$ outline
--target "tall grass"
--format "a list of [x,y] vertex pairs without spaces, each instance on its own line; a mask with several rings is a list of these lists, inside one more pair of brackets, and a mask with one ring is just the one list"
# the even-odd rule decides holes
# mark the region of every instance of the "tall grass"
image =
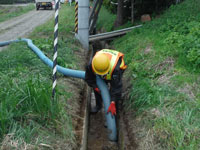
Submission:
[[[0,134],[1,148],[8,148],[5,146],[11,144],[8,149],[17,148],[22,149],[27,145],[32,145],[34,149],[38,149],[41,143],[46,143],[51,145],[55,148],[60,148],[68,145],[69,149],[74,145],[75,139],[73,129],[71,116],[67,113],[66,108],[68,107],[67,100],[73,95],[66,90],[66,85],[63,81],[60,85],[57,85],[56,98],[52,101],[52,79],[51,81],[52,74],[52,70],[41,61],[24,43],[17,43],[11,45],[5,50],[0,53],[0,109]],[[73,17],[64,14],[73,14],[74,8],[62,5],[62,8],[60,12],[59,35],[60,33],[59,46],[59,57],[58,61],[59,65],[65,66],[73,68],[77,68],[77,60],[74,53],[80,46],[74,38],[69,32],[72,28],[73,23],[65,24],[66,20],[70,22],[74,21]],[[31,34],[31,39],[51,60],[53,52],[53,43],[51,39],[53,34],[53,20],[39,27]],[[59,80],[62,80],[62,75],[58,74]],[[12,145],[14,142],[16,146]],[[66,31],[67,27],[69,31]]]
[[99,14],[99,16],[97,22],[97,29],[98,29],[102,28],[108,32],[113,30],[114,20],[115,22],[116,16],[117,15],[114,15],[110,14],[108,10],[104,7],[102,6],[101,10]]

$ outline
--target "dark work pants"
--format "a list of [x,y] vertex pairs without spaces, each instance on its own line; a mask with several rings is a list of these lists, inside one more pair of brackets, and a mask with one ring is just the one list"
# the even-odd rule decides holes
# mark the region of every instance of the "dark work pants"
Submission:
[[102,108],[102,99],[101,94],[100,94],[94,90],[95,97],[96,101],[96,107],[100,108],[98,109]]

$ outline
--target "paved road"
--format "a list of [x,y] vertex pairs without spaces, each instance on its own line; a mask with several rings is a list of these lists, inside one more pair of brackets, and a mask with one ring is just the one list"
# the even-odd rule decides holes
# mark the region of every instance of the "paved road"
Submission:
[[[53,17],[54,11],[50,10],[40,10],[38,11],[34,10],[25,14],[7,21],[0,23],[0,42],[3,41],[16,40],[14,39],[20,38],[27,37],[28,34],[36,27],[44,23],[51,18],[53,19]],[[0,52],[2,49],[3,48],[0,48]]]

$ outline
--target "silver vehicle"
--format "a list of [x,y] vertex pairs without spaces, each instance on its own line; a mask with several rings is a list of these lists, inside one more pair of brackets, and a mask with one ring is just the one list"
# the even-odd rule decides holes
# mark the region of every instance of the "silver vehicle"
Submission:
[[40,10],[38,9],[43,8],[45,9],[48,8],[52,10],[53,8],[54,1],[52,0],[35,0],[36,6],[36,10]]

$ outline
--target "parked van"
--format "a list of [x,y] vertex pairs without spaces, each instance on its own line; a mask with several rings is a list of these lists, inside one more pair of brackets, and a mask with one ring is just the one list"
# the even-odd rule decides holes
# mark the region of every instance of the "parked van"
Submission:
[[36,10],[39,10],[41,8],[45,8],[43,9],[50,8],[52,10],[53,9],[53,5],[54,1],[52,0],[35,0],[36,6]]

